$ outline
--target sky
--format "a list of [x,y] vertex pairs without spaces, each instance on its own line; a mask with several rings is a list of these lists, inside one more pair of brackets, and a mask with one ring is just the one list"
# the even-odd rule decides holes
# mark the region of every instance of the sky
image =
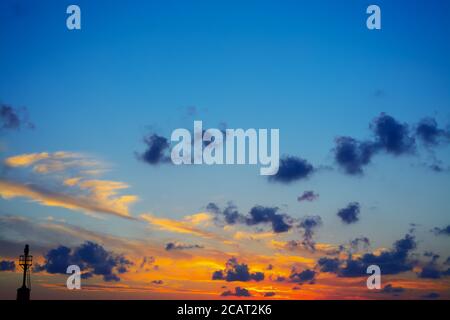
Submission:
[[[5,1],[0,2],[0,280],[1,299],[13,299],[22,274],[17,259],[27,242],[34,257],[32,299],[226,299],[450,299],[449,197],[450,177],[450,4],[446,1],[248,1]],[[274,177],[261,176],[256,165],[172,165],[169,160],[172,131],[180,127],[192,131],[195,119],[203,122],[204,128],[280,129],[280,169]],[[82,266],[82,290],[66,289],[66,267],[71,264]],[[366,267],[374,264],[381,266],[381,290],[368,290]],[[73,3],[81,8],[81,30],[68,30],[66,8]],[[381,30],[368,30],[366,8],[373,3],[381,8]]]

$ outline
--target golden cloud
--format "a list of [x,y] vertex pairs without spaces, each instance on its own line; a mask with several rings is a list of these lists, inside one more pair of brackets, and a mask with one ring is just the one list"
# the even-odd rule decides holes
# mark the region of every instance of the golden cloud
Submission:
[[101,196],[95,193],[86,195],[74,196],[52,191],[46,190],[37,186],[29,184],[24,184],[6,180],[0,178],[0,196],[7,199],[22,197],[31,199],[43,205],[49,206],[60,207],[72,210],[79,210],[94,213],[105,213],[127,218],[132,218],[128,211],[128,205],[136,201],[138,197],[130,195],[117,197],[111,197],[112,194],[103,193]]
[[206,216],[197,216],[199,215],[189,216],[185,217],[182,221],[166,218],[159,218],[154,216],[150,214],[143,214],[139,216],[145,221],[156,227],[161,230],[179,233],[189,234],[201,237],[210,239],[218,237],[214,234],[203,230],[196,227],[196,223],[198,223],[199,217],[203,217],[199,219],[202,220]]
[[[129,211],[130,205],[137,201],[138,197],[134,195],[119,195],[120,191],[130,186],[122,182],[96,179],[92,179],[91,171],[98,173],[105,169],[101,162],[79,153],[61,151],[52,153],[48,152],[22,154],[7,158],[3,161],[7,166],[15,169],[7,173],[14,178],[17,170],[24,170],[30,166],[33,171],[26,171],[27,179],[4,178],[0,179],[0,196],[7,199],[20,197],[32,199],[42,205],[60,207],[92,214],[97,213],[105,213],[127,218],[131,218]],[[35,179],[37,173],[40,179]]]

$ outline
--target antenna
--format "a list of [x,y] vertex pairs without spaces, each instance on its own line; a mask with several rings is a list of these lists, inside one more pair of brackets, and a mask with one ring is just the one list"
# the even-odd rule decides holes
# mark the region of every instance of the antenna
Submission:
[[26,244],[24,250],[24,255],[20,255],[19,260],[19,265],[22,267],[23,271],[23,278],[22,287],[18,288],[17,291],[17,301],[29,301],[30,299],[31,284],[30,277],[30,271],[32,264],[32,255],[29,255],[29,246],[30,245]]

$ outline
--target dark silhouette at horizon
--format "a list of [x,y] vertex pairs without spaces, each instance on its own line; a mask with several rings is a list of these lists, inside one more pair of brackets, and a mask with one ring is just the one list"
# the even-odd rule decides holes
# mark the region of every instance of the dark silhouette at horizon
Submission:
[[32,263],[32,255],[29,255],[29,246],[30,245],[26,244],[24,250],[24,255],[19,256],[19,265],[22,267],[23,271],[23,276],[22,285],[21,287],[17,289],[17,301],[29,301],[30,299],[31,284],[30,271]]

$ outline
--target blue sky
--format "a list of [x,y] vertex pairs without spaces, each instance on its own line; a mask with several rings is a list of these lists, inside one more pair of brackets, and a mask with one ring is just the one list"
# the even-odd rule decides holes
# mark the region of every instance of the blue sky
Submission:
[[[133,216],[145,212],[176,219],[203,210],[207,203],[233,201],[244,213],[256,204],[280,207],[294,217],[320,213],[325,224],[318,234],[320,241],[339,243],[362,234],[368,236],[376,246],[387,247],[408,231],[410,222],[420,224],[424,247],[449,255],[448,239],[436,237],[428,229],[448,225],[450,180],[448,172],[436,173],[423,166],[430,154],[422,146],[416,156],[375,155],[363,176],[348,176],[335,165],[332,150],[336,136],[350,136],[362,140],[371,138],[369,123],[383,111],[411,127],[427,116],[434,117],[442,128],[450,124],[450,4],[446,1],[375,1],[382,9],[382,30],[372,32],[365,27],[367,1],[135,1],[127,5],[119,1],[76,1],[82,11],[82,30],[69,32],[65,25],[67,1],[8,1],[0,3],[0,102],[18,107],[25,106],[36,129],[2,134],[2,158],[25,153],[66,150],[92,155],[108,164],[107,179],[125,182],[131,186],[127,191],[141,198],[131,209]],[[253,166],[177,167],[166,165],[151,166],[137,159],[135,153],[144,151],[143,137],[152,131],[167,137],[178,127],[192,128],[194,119],[203,121],[205,127],[217,127],[223,122],[230,128],[280,128],[280,154],[300,156],[318,167],[326,167],[307,179],[287,185],[270,183]],[[56,216],[81,226],[131,237],[145,236],[148,231],[142,226],[115,218],[91,222],[93,218],[56,207],[45,207],[20,199],[0,200],[1,214],[18,214],[36,218]],[[335,212],[353,201],[360,202],[362,214],[358,225],[342,226]],[[296,198],[306,189],[320,193],[320,201],[300,204]],[[450,164],[449,145],[435,149],[436,157],[445,164]],[[196,116],[188,116],[186,110],[195,106]]]

